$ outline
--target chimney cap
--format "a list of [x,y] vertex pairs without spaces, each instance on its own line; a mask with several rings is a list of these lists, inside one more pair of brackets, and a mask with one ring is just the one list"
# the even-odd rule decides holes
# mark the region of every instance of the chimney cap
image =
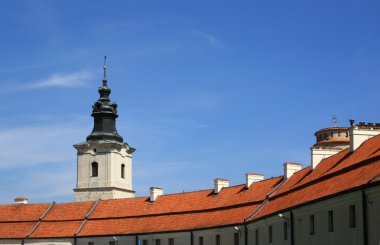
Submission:
[[27,204],[28,202],[28,198],[24,197],[18,197],[14,198],[14,203],[17,204]]

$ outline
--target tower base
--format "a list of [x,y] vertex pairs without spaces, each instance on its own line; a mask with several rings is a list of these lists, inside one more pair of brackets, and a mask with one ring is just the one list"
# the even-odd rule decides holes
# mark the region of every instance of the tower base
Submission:
[[75,202],[90,201],[94,201],[100,199],[104,200],[111,199],[131,198],[135,196],[135,191],[122,189],[111,187],[105,187],[103,188],[88,188],[74,189],[74,196]]

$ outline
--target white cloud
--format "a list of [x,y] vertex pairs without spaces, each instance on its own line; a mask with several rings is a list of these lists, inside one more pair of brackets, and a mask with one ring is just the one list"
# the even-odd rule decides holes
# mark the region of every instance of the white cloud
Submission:
[[59,73],[51,75],[51,76],[46,79],[41,80],[31,84],[26,87],[27,88],[33,89],[51,87],[75,87],[84,86],[89,80],[93,78],[92,74],[90,72],[86,71],[82,71],[78,72],[69,74],[63,74]]
[[42,125],[31,127],[22,127],[5,130],[0,131],[0,169],[20,168],[21,167],[34,166],[46,163],[59,163],[75,161],[75,149],[71,146],[75,143],[79,143],[85,136],[86,129],[82,126],[71,123],[55,125]]
[[222,41],[215,36],[209,33],[197,30],[194,30],[193,33],[193,35],[203,38],[205,40],[211,45],[215,47],[221,48],[224,47]]

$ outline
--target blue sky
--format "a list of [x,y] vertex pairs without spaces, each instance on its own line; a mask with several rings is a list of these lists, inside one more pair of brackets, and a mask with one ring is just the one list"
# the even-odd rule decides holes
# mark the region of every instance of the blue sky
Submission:
[[261,172],[267,177],[282,175],[283,162],[293,161],[308,165],[310,157],[309,147],[315,142],[314,133],[318,129],[332,126],[331,115],[338,115],[338,125],[347,126],[349,120],[379,122],[378,98],[380,71],[380,1],[374,1],[195,1],[68,1],[27,0],[21,1],[2,1],[0,11],[1,20],[0,73],[1,78],[0,99],[0,180],[0,203],[9,203],[17,196],[27,196],[31,202],[72,201],[76,175],[76,153],[72,145],[84,141],[92,128],[91,105],[98,98],[97,87],[101,85],[103,56],[107,55],[109,85],[112,90],[111,99],[119,104],[118,131],[130,145],[136,148],[133,163],[133,184],[138,196],[148,195],[149,186],[162,186],[167,193],[213,188],[213,178],[220,177],[229,179],[233,185],[243,183],[245,172]]

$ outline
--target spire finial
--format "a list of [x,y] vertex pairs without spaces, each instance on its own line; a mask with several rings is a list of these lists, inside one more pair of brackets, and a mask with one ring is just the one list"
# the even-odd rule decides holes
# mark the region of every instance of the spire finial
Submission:
[[106,61],[106,56],[104,56],[104,67],[103,65],[104,73],[104,80],[106,80],[106,68],[107,70]]

